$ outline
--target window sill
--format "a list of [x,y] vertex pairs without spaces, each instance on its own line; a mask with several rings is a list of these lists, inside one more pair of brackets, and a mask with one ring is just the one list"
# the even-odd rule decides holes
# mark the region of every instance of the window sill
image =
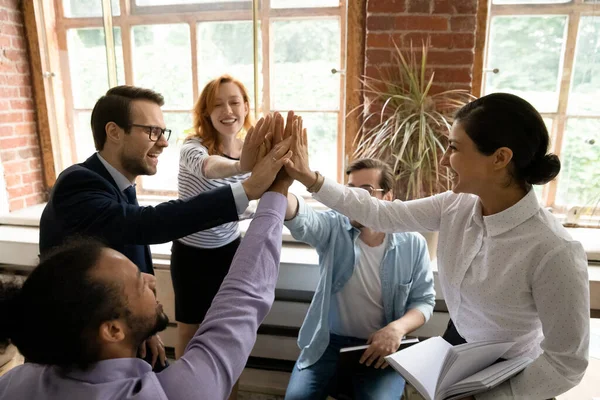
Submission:
[[[39,220],[45,204],[42,204],[0,216],[0,265],[17,270],[29,270],[38,263]],[[282,274],[280,272],[281,285],[282,289],[298,290],[312,292],[316,286],[319,274],[314,268],[318,268],[318,256],[315,250],[308,246],[293,239],[288,230],[284,226],[283,243],[281,255]],[[592,310],[600,309],[600,229],[586,228],[567,228],[574,239],[581,241],[587,253],[589,262],[589,273]],[[171,242],[151,246],[151,251],[156,269],[169,269]],[[246,231],[250,221],[241,221],[242,234]],[[443,299],[441,289],[436,282],[437,299]],[[437,277],[437,266],[434,259],[433,265],[434,277]],[[325,209],[322,204],[314,202],[316,207]],[[142,200],[145,204],[153,203]]]
[[[39,228],[39,219],[46,204],[40,204],[7,214],[0,214],[0,228],[5,225],[7,226],[22,227],[26,233],[26,227]],[[596,228],[574,227],[565,227],[571,236],[582,243],[590,262],[600,264],[600,229]],[[166,198],[151,197],[147,197],[141,197],[142,204],[149,205],[155,205],[162,201]],[[161,258],[163,254],[170,254],[170,247],[164,249],[165,246],[170,246],[170,244],[163,244],[152,246],[158,250],[157,256]],[[298,243],[291,235],[288,229],[283,227],[283,242]],[[309,197],[307,201],[311,206],[318,210],[326,210],[327,207]],[[247,230],[250,220],[240,221],[240,226],[243,234]]]

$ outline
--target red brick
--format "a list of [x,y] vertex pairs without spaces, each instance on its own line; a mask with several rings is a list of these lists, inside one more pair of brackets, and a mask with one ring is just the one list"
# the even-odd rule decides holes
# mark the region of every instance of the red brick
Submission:
[[25,110],[23,114],[23,120],[26,122],[35,122],[35,114],[33,110]]
[[7,187],[9,198],[16,198],[30,195],[34,193],[34,189],[33,186],[29,185],[25,185],[23,186],[11,187]]
[[477,14],[477,0],[434,0],[433,5],[433,13],[454,14]]
[[406,30],[429,31],[448,31],[448,20],[446,17],[438,16],[405,15],[396,17],[394,30]]
[[41,177],[39,171],[33,171],[35,172],[31,172],[23,174],[21,175],[23,184],[32,184],[41,181]]
[[[19,174],[13,174],[11,175],[7,175],[4,177],[6,184],[7,188],[10,187],[14,187],[19,186],[22,184],[21,175]],[[2,153],[2,157],[4,160],[4,153]]]
[[396,21],[394,16],[386,15],[381,16],[377,15],[378,16],[368,16],[366,24],[368,31],[387,31],[392,30],[395,26]]
[[4,150],[9,149],[24,147],[27,145],[27,141],[28,141],[27,137],[12,137],[10,138],[4,138],[0,139],[0,149]]
[[13,125],[4,125],[0,126],[0,137],[6,137],[13,136],[15,133],[15,129]]
[[450,18],[450,30],[453,32],[475,32],[476,24],[476,16],[454,16]]
[[24,120],[23,117],[23,113],[21,112],[10,112],[8,113],[0,113],[0,124],[17,122],[21,122]]
[[367,11],[370,13],[397,13],[404,12],[406,8],[405,5],[406,0],[368,0]]
[[16,66],[17,65],[13,62],[0,61],[0,73],[13,73],[18,72]]
[[[3,34],[0,33],[0,49],[5,48],[7,48],[11,46],[11,37],[7,35]],[[1,33],[1,29],[0,27],[0,31]]]
[[475,44],[475,37],[474,33],[432,33],[428,36],[430,36],[431,42],[431,46],[435,48],[460,49],[473,49]]
[[428,54],[428,61],[430,65],[465,65],[472,66],[474,59],[474,55],[473,51],[468,50],[450,51],[439,51],[431,50]]
[[35,124],[29,123],[23,123],[21,124],[15,124],[14,126],[14,130],[15,134],[20,136],[23,135],[31,135],[35,133]]
[[13,49],[21,49],[25,50],[26,48],[26,43],[24,39],[20,37],[13,37],[11,41],[11,45]]
[[26,99],[24,100],[20,99],[10,100],[10,105],[13,110],[33,110],[33,103],[31,99]]
[[[18,97],[32,98],[32,91],[31,87],[20,87],[18,91]],[[13,97],[17,97],[15,96],[10,96]]]
[[8,81],[6,82],[10,85],[17,86],[22,86],[29,85],[30,83],[30,78],[28,74],[12,74],[8,76],[7,75]]
[[18,151],[18,154],[21,159],[28,159],[37,155],[38,155],[38,150],[30,147],[31,148],[28,148],[22,149]]
[[[402,43],[404,48],[408,48],[412,45],[413,48],[421,48],[424,44],[428,43],[430,33],[424,32],[411,32],[403,35]],[[439,35],[444,35],[443,33]]]
[[39,159],[33,159],[29,160],[28,169],[33,171],[40,170],[41,170],[42,163],[41,165],[41,159],[37,158]]
[[365,70],[365,76],[370,78],[379,79],[381,78],[381,69],[375,66],[367,66]]
[[393,35],[389,33],[373,33],[369,32],[367,35],[366,46],[367,49],[378,48],[384,48],[388,49],[393,47],[393,40],[399,45],[401,45],[401,38],[397,35]]
[[23,23],[23,17],[20,11],[14,10],[9,10],[8,17],[9,20],[17,24],[22,25]]
[[20,92],[20,88],[10,87],[0,87],[0,98],[9,98],[18,97]]
[[9,211],[16,211],[25,207],[26,202],[22,199],[15,199],[13,200],[9,200]]
[[22,63],[22,62],[16,64],[16,72],[23,74],[28,74],[30,70],[29,69],[29,65],[26,63]]
[[431,11],[431,0],[407,0],[408,4],[407,11],[411,13],[430,13]]
[[366,54],[367,63],[372,65],[389,63],[391,60],[391,52],[386,49],[367,49]]
[[26,203],[26,207],[28,207],[39,204],[43,203],[45,201],[44,196],[43,194],[37,194],[35,195],[26,197],[25,199]]
[[437,67],[434,69],[435,75],[434,82],[438,84],[449,83],[471,83],[472,76],[471,75],[471,68],[443,68]]
[[6,6],[7,8],[16,9],[18,8],[19,1],[17,0],[0,0],[0,6]]

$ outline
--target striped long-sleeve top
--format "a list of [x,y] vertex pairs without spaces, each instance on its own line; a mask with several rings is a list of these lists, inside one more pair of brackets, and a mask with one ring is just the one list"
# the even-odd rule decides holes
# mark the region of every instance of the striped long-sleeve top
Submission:
[[[194,138],[190,138],[184,142],[181,149],[180,156],[178,179],[178,190],[180,199],[185,199],[218,187],[244,181],[249,175],[249,173],[236,175],[227,178],[217,179],[212,179],[206,178],[203,174],[203,164],[209,156],[207,148],[203,146],[200,139]],[[201,231],[179,239],[184,244],[195,247],[202,248],[216,248],[224,246],[238,238],[240,235],[239,222],[230,222],[210,229]]]

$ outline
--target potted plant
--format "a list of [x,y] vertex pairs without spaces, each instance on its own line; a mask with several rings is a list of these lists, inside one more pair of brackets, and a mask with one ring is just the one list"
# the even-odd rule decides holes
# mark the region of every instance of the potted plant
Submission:
[[[377,112],[368,112],[360,129],[363,134],[357,135],[355,157],[366,157],[382,159],[390,163],[396,178],[395,197],[402,200],[410,200],[428,196],[448,190],[449,181],[446,170],[438,164],[446,147],[454,113],[474,97],[466,90],[456,89],[433,93],[436,72],[429,73],[427,59],[429,46],[428,42],[423,44],[421,49],[414,49],[411,42],[409,50],[403,51],[394,43],[393,61],[391,66],[379,68],[379,78],[365,77],[362,80],[365,96],[381,103],[381,109]],[[429,234],[430,255],[435,251],[437,236]]]

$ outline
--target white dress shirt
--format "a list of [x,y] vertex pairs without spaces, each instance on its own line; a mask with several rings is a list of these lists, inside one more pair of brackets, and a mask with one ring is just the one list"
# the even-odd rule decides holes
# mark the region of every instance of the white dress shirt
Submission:
[[588,363],[589,333],[589,286],[586,255],[580,243],[573,240],[559,222],[539,204],[533,190],[512,207],[493,215],[483,217],[478,196],[448,192],[427,198],[405,202],[398,201],[390,202],[377,200],[363,190],[352,190],[327,178],[315,198],[330,207],[369,227],[382,232],[423,231],[440,231],[437,252],[440,284],[451,317],[461,335],[469,342],[497,339],[516,341],[504,358],[526,355],[536,360],[522,372],[498,387],[476,397],[480,399],[549,399],[574,387],[582,378]]

